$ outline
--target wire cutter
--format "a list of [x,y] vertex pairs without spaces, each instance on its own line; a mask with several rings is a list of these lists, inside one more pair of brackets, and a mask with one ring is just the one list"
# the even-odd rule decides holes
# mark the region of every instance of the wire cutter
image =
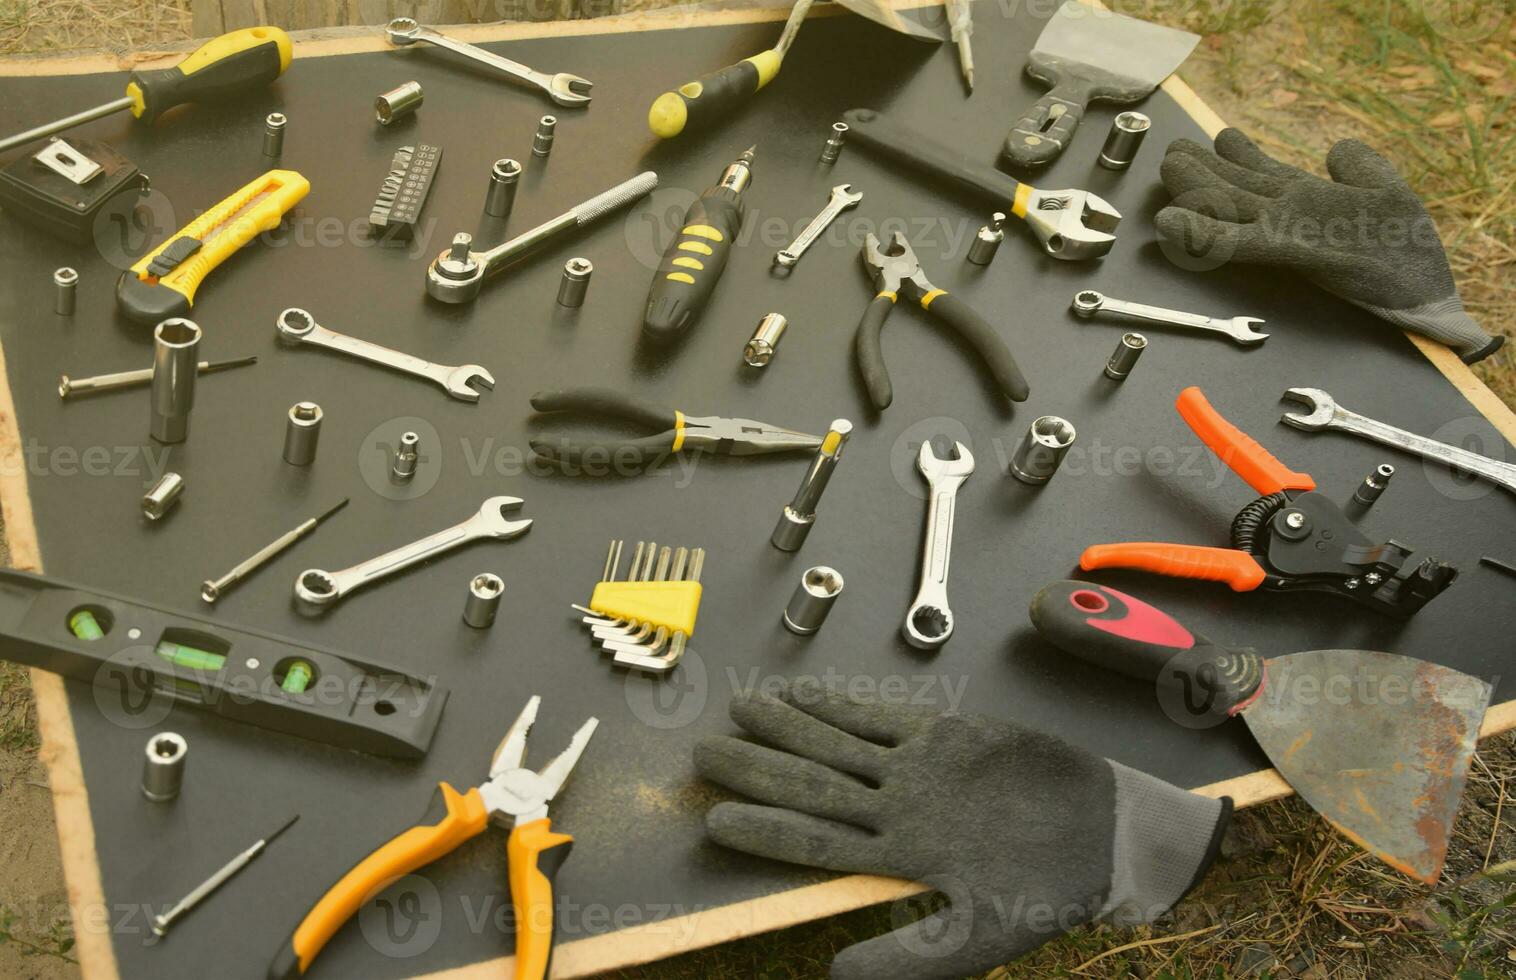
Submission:
[[1095,545],[1086,549],[1079,560],[1081,569],[1133,568],[1173,577],[1223,582],[1239,592],[1262,588],[1278,591],[1321,591],[1352,599],[1375,610],[1401,619],[1410,616],[1446,589],[1459,574],[1456,566],[1393,540],[1380,544],[1367,537],[1333,499],[1318,491],[1311,475],[1291,470],[1215,410],[1198,387],[1188,387],[1178,397],[1176,407],[1185,422],[1224,463],[1263,496],[1244,507],[1231,522],[1232,549],[1145,542]]
[[642,465],[684,450],[700,450],[726,455],[749,455],[817,449],[823,438],[749,419],[714,416],[697,417],[611,389],[584,387],[574,389],[537,392],[529,401],[535,411],[542,413],[577,413],[620,420],[661,431],[653,435],[589,443],[533,437],[529,446],[541,459],[577,466],[587,459],[605,464],[628,459]]
[[968,305],[933,285],[926,277],[915,254],[903,234],[896,231],[885,248],[873,233],[867,235],[862,251],[863,262],[878,291],[858,325],[855,342],[857,361],[874,408],[881,412],[892,403],[893,391],[881,349],[881,331],[901,292],[963,336],[985,362],[1001,391],[1012,401],[1025,401],[1030,393],[1027,382],[1013,356],[991,325]]
[[446,782],[440,783],[422,820],[361,860],[312,907],[270,965],[268,980],[293,980],[309,970],[311,963],[330,938],[365,903],[397,879],[428,864],[484,832],[492,821],[512,828],[507,844],[510,892],[516,915],[515,980],[541,980],[548,977],[555,929],[554,878],[571,849],[573,837],[552,830],[547,804],[555,798],[597,727],[598,719],[591,717],[575,733],[566,749],[538,772],[524,767],[527,736],[539,710],[540,696],[530,698],[494,753],[487,782],[461,794]]

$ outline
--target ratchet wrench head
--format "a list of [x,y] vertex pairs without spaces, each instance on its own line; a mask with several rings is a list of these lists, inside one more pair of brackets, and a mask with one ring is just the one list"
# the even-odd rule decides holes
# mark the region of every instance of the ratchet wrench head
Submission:
[[1312,410],[1307,413],[1289,412],[1282,416],[1281,421],[1296,428],[1308,431],[1318,431],[1326,428],[1332,420],[1337,411],[1337,406],[1331,395],[1321,389],[1311,388],[1291,388],[1284,393],[1283,398],[1305,405]]
[[1121,213],[1102,198],[1086,191],[1072,189],[1053,191],[1033,189],[1027,200],[1024,219],[1050,256],[1065,260],[1084,260],[1096,258],[1109,253],[1116,240],[1114,233],[1122,217]]
[[475,299],[479,293],[485,270],[485,264],[478,254],[472,250],[472,236],[466,233],[458,233],[447,251],[442,251],[427,269],[427,293],[439,301],[455,304],[465,303]]

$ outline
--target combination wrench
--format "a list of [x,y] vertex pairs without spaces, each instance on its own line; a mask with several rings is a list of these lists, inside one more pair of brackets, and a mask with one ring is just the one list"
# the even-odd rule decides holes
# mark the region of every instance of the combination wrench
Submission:
[[487,539],[508,540],[524,534],[532,524],[532,520],[508,520],[505,515],[519,510],[524,502],[520,497],[496,496],[486,500],[477,513],[461,523],[389,552],[340,571],[332,572],[320,569],[307,569],[296,578],[294,589],[298,610],[307,613],[321,613],[352,592],[390,575],[470,542]]
[[470,44],[453,39],[408,17],[397,17],[386,24],[385,33],[389,42],[399,48],[422,42],[433,44],[469,58],[507,75],[539,87],[559,105],[574,107],[587,105],[591,100],[589,93],[594,83],[571,73],[548,74],[536,71],[525,65]]
[[829,202],[804,228],[788,247],[776,253],[773,263],[788,270],[796,265],[804,253],[842,212],[856,206],[864,195],[851,189],[851,183],[835,185],[831,190]]
[[918,467],[930,487],[925,543],[920,586],[903,624],[903,636],[911,646],[925,650],[934,650],[946,643],[954,630],[954,620],[948,603],[947,588],[957,490],[974,470],[974,457],[962,443],[955,443],[955,458],[945,459],[937,457],[928,441],[923,443],[918,456]]
[[1072,305],[1073,311],[1082,318],[1090,318],[1101,312],[1107,312],[1155,323],[1223,334],[1243,346],[1260,344],[1270,336],[1254,329],[1251,325],[1267,322],[1260,318],[1241,316],[1230,318],[1217,318],[1166,309],[1110,298],[1095,290],[1082,290],[1075,295]]
[[287,344],[308,344],[339,352],[429,380],[439,385],[452,397],[469,402],[477,402],[481,395],[475,386],[491,389],[496,385],[493,376],[482,366],[471,364],[457,366],[436,364],[408,354],[334,331],[320,325],[309,312],[298,308],[290,308],[281,312],[276,320],[278,335]]
[[1286,413],[1280,421],[1304,431],[1336,430],[1348,433],[1444,464],[1456,470],[1483,478],[1511,492],[1516,492],[1516,465],[1500,461],[1394,427],[1343,408],[1324,390],[1312,388],[1290,388],[1282,396],[1310,407],[1310,413]]

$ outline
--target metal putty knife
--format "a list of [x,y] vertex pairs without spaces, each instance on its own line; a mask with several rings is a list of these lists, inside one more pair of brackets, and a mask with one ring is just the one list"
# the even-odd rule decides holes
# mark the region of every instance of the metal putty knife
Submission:
[[1099,99],[1125,105],[1145,98],[1187,58],[1200,39],[1196,34],[1153,24],[1068,0],[1049,21],[1030,56],[1027,67],[1028,74],[1052,87],[1015,125],[1006,139],[1004,153],[1011,164],[1029,168],[1050,164],[1070,143],[1088,104]]
[[1281,776],[1333,826],[1390,866],[1429,884],[1438,881],[1491,687],[1482,680],[1445,667],[1401,655],[1359,650],[1316,650],[1263,659],[1253,649],[1218,646],[1152,606],[1108,587],[1066,580],[1044,588],[1032,601],[1031,619],[1044,638],[1084,661],[1155,684],[1158,700],[1171,720],[1197,729],[1239,714]]

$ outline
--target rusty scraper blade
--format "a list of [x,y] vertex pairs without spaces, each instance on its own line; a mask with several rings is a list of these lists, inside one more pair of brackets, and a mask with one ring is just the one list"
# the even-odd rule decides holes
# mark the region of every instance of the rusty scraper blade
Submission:
[[1267,681],[1261,697],[1242,712],[1247,725],[1283,778],[1339,831],[1394,868],[1431,885],[1440,876],[1483,715],[1492,693],[1489,683],[1446,667],[1399,655],[1359,650],[1320,650],[1283,656],[1266,661]]

